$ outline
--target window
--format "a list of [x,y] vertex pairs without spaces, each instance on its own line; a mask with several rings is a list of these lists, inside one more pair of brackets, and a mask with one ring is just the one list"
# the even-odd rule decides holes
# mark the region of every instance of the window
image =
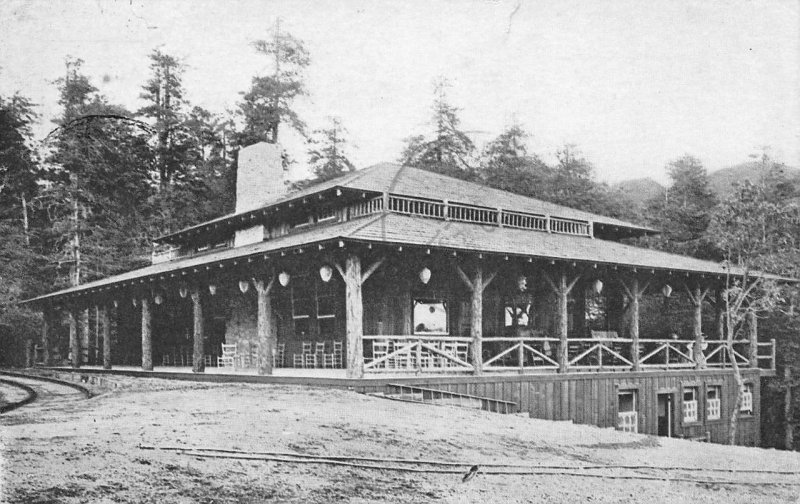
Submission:
[[753,383],[744,383],[744,390],[741,404],[740,409],[740,413],[749,414],[753,413]]
[[683,393],[683,423],[698,422],[698,398],[699,394],[698,387],[685,387]]
[[444,335],[448,334],[448,321],[447,304],[444,300],[415,299],[413,309],[414,334],[435,334]]
[[297,336],[307,336],[313,333],[329,339],[335,338],[335,329],[337,284],[333,279],[328,282],[322,282],[317,275],[299,274],[291,279],[291,301],[292,317],[294,324],[294,331]]
[[721,418],[721,386],[717,385],[709,385],[707,389],[706,407],[707,413],[707,420],[717,420]]
[[291,228],[296,228],[308,225],[311,223],[311,216],[307,214],[303,213],[299,213],[294,215],[289,219],[289,223]]
[[336,219],[336,214],[334,208],[330,207],[326,207],[321,209],[320,209],[317,215],[317,222],[321,223],[322,222],[331,221]]
[[638,432],[638,417],[636,405],[637,399],[635,390],[618,391],[618,424],[617,429],[621,431],[636,433]]
[[505,309],[505,319],[504,326],[508,328],[511,327],[528,327],[530,320],[531,302],[526,302],[518,303],[510,300],[506,302]]

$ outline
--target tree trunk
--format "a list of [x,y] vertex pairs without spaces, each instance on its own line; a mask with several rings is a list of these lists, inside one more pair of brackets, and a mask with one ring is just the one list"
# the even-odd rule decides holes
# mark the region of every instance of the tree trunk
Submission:
[[559,373],[565,373],[568,369],[568,301],[567,278],[566,273],[562,272],[560,276],[558,287],[556,292],[557,298],[558,324],[559,346],[558,353]]
[[70,342],[71,366],[76,369],[80,367],[80,342],[78,336],[78,317],[77,317],[74,309],[69,309],[69,334]]
[[258,294],[257,309],[257,327],[259,359],[259,366],[258,373],[261,375],[269,375],[273,374],[274,359],[276,344],[276,326],[273,313],[270,293],[273,286],[272,278],[266,286],[262,280],[258,280],[254,282]]
[[49,309],[45,308],[43,312],[41,331],[42,359],[42,363],[45,367],[50,365],[50,350],[49,327],[49,322],[50,314]]
[[631,361],[633,365],[633,371],[640,371],[640,348],[639,335],[640,295],[638,278],[634,276],[632,280],[630,289],[633,297],[630,301],[630,310],[631,316],[630,325],[631,347]]
[[694,308],[693,327],[693,334],[694,340],[692,356],[695,362],[695,369],[702,369],[706,368],[705,358],[703,352],[702,315],[703,298],[704,296],[699,287],[694,289],[692,303]]
[[757,314],[750,308],[747,313],[748,338],[749,340],[749,359],[750,367],[757,368],[758,366],[757,321]]
[[346,308],[347,368],[347,378],[363,378],[363,364],[363,308],[361,263],[358,255],[352,253],[347,256],[345,267]]
[[146,371],[153,371],[152,356],[152,320],[149,300],[146,296],[141,299],[141,333],[142,355],[142,369]]
[[787,365],[784,369],[784,382],[786,386],[784,401],[784,422],[785,428],[784,445],[784,449],[789,450],[793,450],[794,446],[793,437],[792,403],[791,382],[791,368]]
[[199,288],[195,287],[191,293],[191,297],[193,305],[193,359],[192,372],[197,373],[203,373],[205,369],[204,352],[204,319],[201,294]]
[[108,370],[112,368],[112,347],[110,321],[109,308],[106,304],[102,309],[101,316],[102,320],[103,362],[103,368]]
[[91,340],[90,336],[91,328],[88,307],[81,311],[81,324],[80,322],[81,330],[80,332],[81,336],[81,364],[90,364],[89,358],[91,353]]
[[483,272],[482,265],[477,263],[472,283],[471,320],[470,337],[471,335],[472,363],[474,370],[474,374],[478,375],[482,374],[482,320],[483,298]]
[[26,246],[30,246],[29,220],[28,215],[27,201],[25,196],[23,193],[21,196],[21,200],[23,216],[23,225],[24,237]]

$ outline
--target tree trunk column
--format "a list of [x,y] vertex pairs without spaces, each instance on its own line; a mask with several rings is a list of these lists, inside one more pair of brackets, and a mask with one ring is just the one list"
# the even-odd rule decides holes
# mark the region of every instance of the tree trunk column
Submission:
[[81,364],[90,364],[90,351],[91,341],[90,334],[91,326],[90,328],[89,308],[87,307],[81,311],[80,319],[81,359]]
[[633,371],[640,371],[640,353],[639,330],[640,294],[638,277],[634,277],[631,282],[631,289],[632,296],[630,308],[631,312],[630,328],[631,344],[631,355],[633,366]]
[[566,273],[562,272],[559,279],[559,284],[556,293],[557,297],[558,327],[559,344],[558,355],[559,372],[563,373],[567,372],[569,363],[568,352],[568,290]]
[[704,340],[702,332],[702,307],[705,294],[701,292],[700,288],[696,287],[692,295],[693,299],[691,300],[694,308],[693,317],[693,333],[694,341],[692,354],[695,362],[696,369],[702,369],[706,368],[706,363],[703,351],[703,344]]
[[108,370],[112,368],[112,348],[110,324],[109,306],[105,305],[102,309],[101,314],[102,324],[103,368]]
[[42,363],[45,367],[50,365],[50,349],[49,326],[50,312],[46,307],[43,312],[41,331]]
[[257,327],[259,362],[258,373],[261,375],[269,375],[273,374],[274,361],[275,350],[277,341],[276,334],[276,326],[273,313],[270,293],[273,286],[274,279],[272,278],[266,286],[260,279],[254,282],[258,294],[257,309]]
[[74,309],[69,309],[69,328],[70,348],[71,366],[76,369],[80,367],[80,342],[78,338],[78,318]]
[[191,296],[193,307],[193,355],[192,372],[197,373],[203,373],[205,369],[204,352],[204,319],[201,294],[199,288],[192,289]]
[[749,339],[749,359],[750,367],[756,368],[758,367],[757,326],[757,317],[755,312],[750,309],[747,313],[748,339]]
[[149,300],[146,296],[141,299],[141,332],[142,354],[142,369],[146,371],[153,371],[152,356],[152,319]]
[[364,370],[363,351],[363,311],[361,266],[360,257],[355,254],[349,254],[346,260],[345,269],[346,325],[347,353],[347,378],[362,378]]
[[482,360],[483,356],[482,347],[482,327],[483,291],[483,272],[482,267],[479,263],[475,269],[475,273],[473,281],[471,308],[471,326],[470,330],[471,342],[471,354],[474,374],[478,375],[482,374]]

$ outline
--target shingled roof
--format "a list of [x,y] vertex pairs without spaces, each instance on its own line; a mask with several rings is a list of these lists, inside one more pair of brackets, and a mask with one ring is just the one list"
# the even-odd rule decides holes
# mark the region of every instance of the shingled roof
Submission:
[[[729,272],[722,264],[611,241],[551,233],[531,232],[526,230],[423,218],[389,213],[384,213],[340,223],[315,227],[266,241],[235,248],[231,248],[157,264],[79,286],[66,289],[26,301],[35,302],[83,292],[95,291],[174,273],[190,272],[201,267],[271,254],[336,241],[412,246],[446,250],[581,262],[697,274],[723,275]],[[745,271],[734,267],[729,273],[741,276]],[[790,280],[772,275],[766,276],[778,280]]]
[[[654,229],[610,217],[595,214],[552,203],[427,171],[391,163],[381,163],[286,195],[265,203],[263,209],[277,206],[335,189],[357,191],[378,194],[385,192],[392,194],[427,199],[442,200],[479,206],[499,206],[506,210],[546,215],[568,219],[591,221],[598,225],[613,227],[629,230],[631,235],[656,234]],[[260,210],[228,215],[206,222],[160,237],[157,241],[169,242],[183,235],[207,227],[226,223],[251,213],[258,213]]]

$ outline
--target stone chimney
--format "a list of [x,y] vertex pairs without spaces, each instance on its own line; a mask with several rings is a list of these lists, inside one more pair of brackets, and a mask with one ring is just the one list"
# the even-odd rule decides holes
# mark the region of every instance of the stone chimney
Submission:
[[260,142],[241,149],[238,158],[236,197],[235,213],[239,213],[259,208],[287,193],[286,173],[282,165],[281,148],[279,144]]
[[[238,163],[235,212],[239,213],[260,208],[266,204],[279,198],[287,192],[286,172],[283,168],[280,145],[262,142],[240,149]],[[234,243],[235,247],[261,242],[265,239],[265,229],[262,224],[248,228],[235,231]]]

